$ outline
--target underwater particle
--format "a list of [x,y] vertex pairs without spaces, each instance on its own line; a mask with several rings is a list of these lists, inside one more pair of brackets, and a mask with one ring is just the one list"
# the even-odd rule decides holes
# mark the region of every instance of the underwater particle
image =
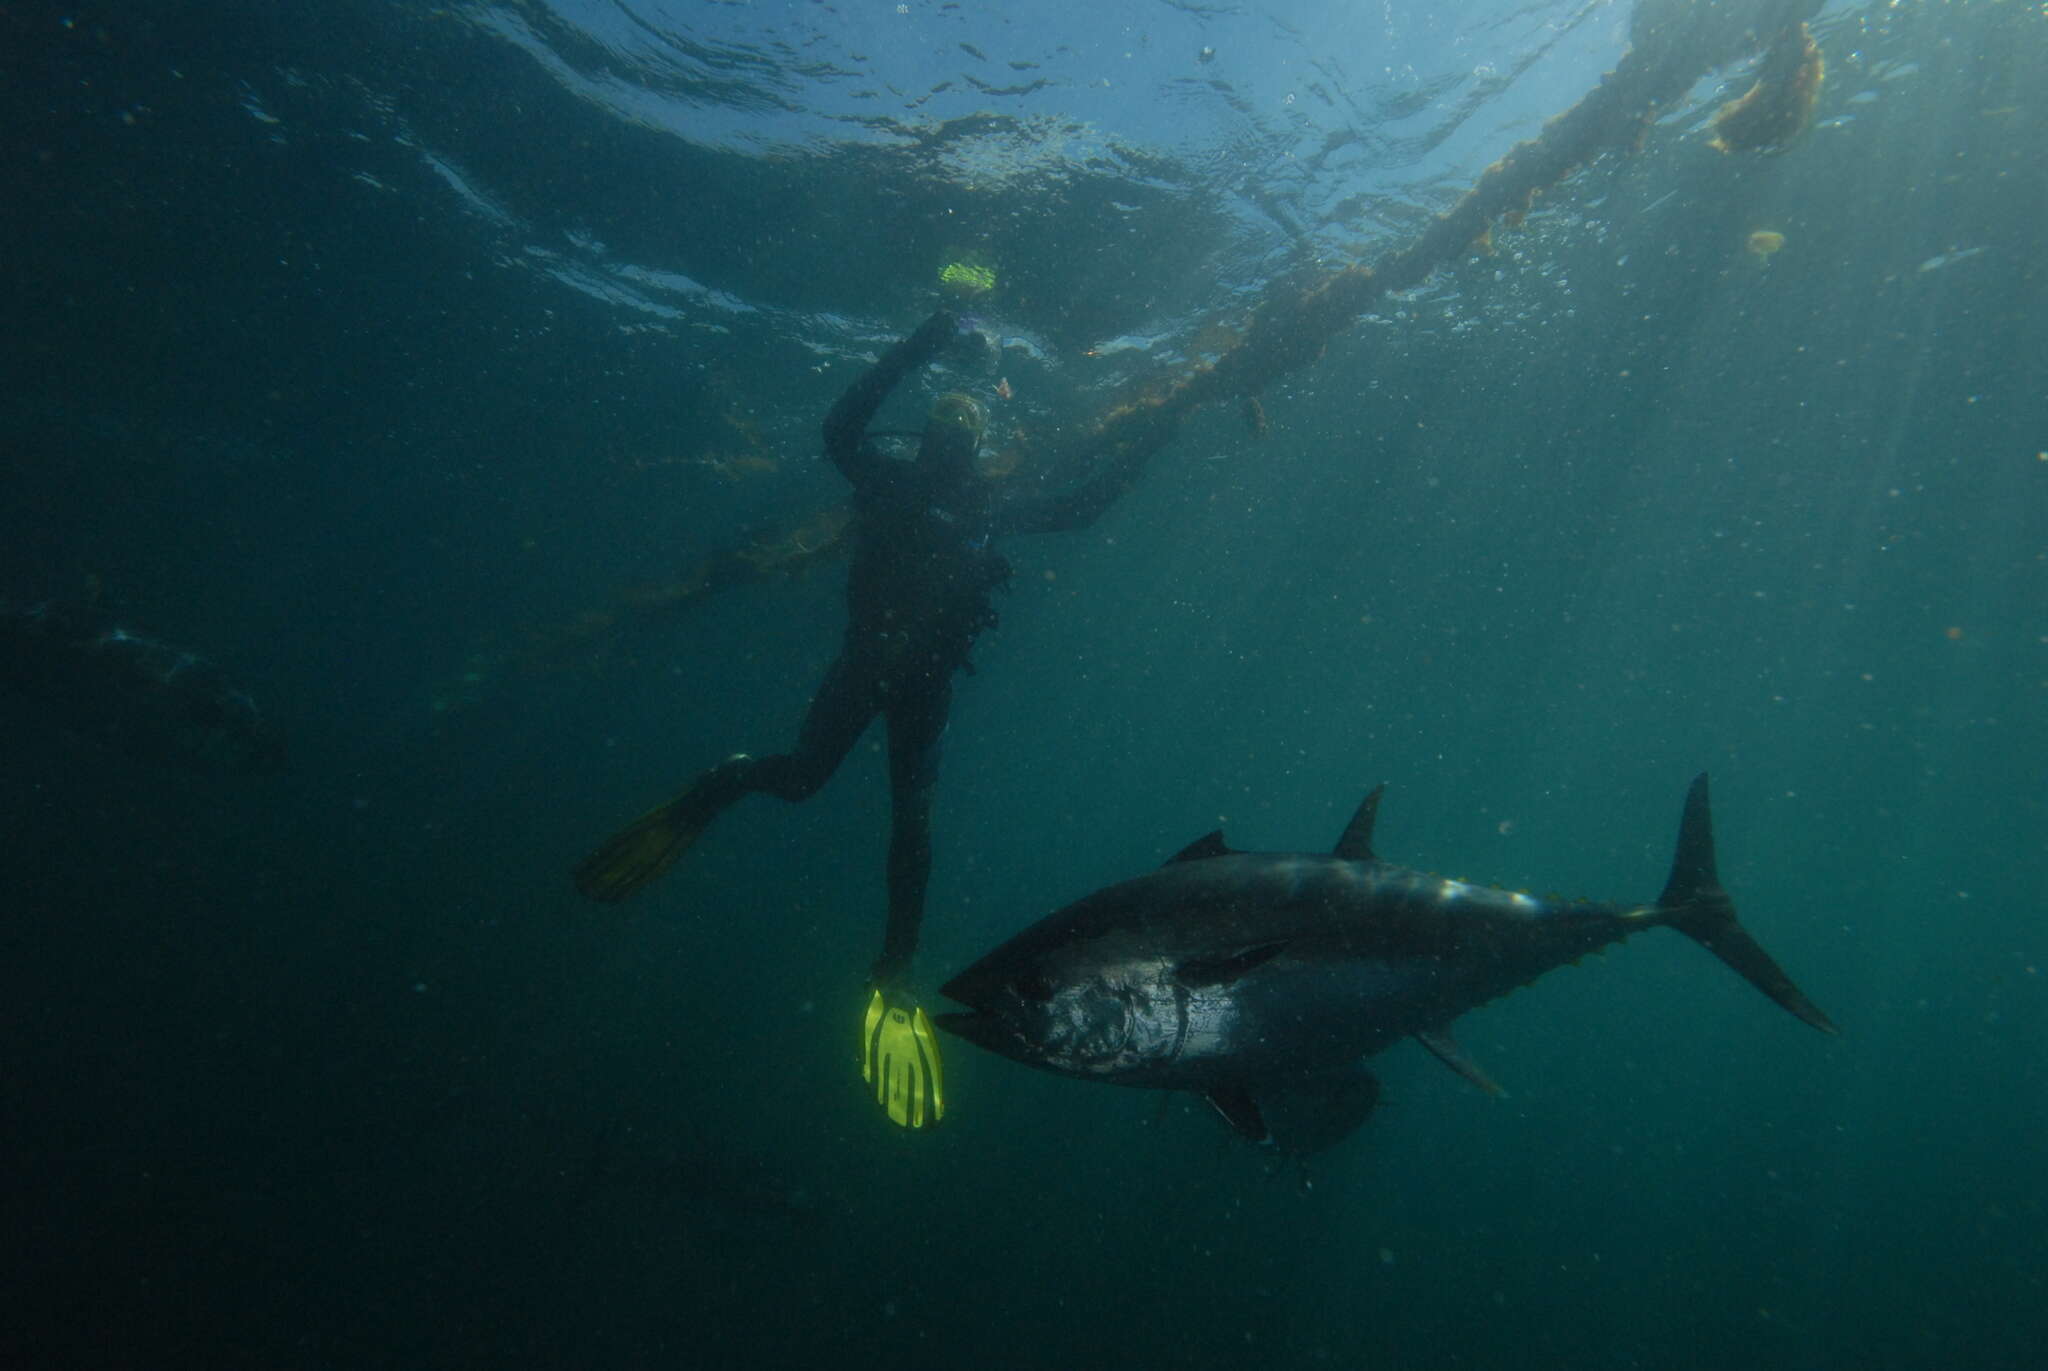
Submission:
[[1760,260],[1767,260],[1783,248],[1787,239],[1782,232],[1766,229],[1760,229],[1750,233],[1745,240],[1745,250],[1752,256]]
[[1960,626],[1949,626],[1944,631],[1944,636],[1950,641],[1961,641],[1965,636],[1965,630]]
[[990,291],[996,286],[996,276],[993,270],[987,267],[957,260],[943,266],[939,273],[940,284],[955,294],[964,297],[978,296]]

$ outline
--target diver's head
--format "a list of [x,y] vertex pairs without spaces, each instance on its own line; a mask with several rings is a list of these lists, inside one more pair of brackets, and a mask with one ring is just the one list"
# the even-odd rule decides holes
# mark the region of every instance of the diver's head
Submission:
[[958,392],[950,392],[937,397],[929,410],[919,451],[919,461],[958,464],[970,464],[978,449],[988,418],[986,408],[974,397]]

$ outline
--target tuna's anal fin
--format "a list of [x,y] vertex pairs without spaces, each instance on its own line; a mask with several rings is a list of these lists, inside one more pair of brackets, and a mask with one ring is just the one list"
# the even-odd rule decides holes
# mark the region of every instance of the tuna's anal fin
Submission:
[[1446,1028],[1418,1030],[1413,1036],[1441,1061],[1469,1082],[1487,1094],[1499,1098],[1504,1098],[1507,1093],[1489,1074],[1467,1055]]
[[1368,793],[1353,816],[1334,848],[1334,855],[1341,859],[1359,861],[1373,861],[1378,860],[1372,848],[1372,836],[1378,805],[1385,788],[1384,783]]
[[1699,943],[1781,1007],[1808,1025],[1831,1034],[1838,1031],[1826,1014],[1804,995],[1772,957],[1737,921],[1735,907],[1718,880],[1708,796],[1708,778],[1704,772],[1694,779],[1686,797],[1677,847],[1668,882],[1653,911],[1646,911]]
[[1247,1088],[1233,1085],[1212,1089],[1205,1096],[1208,1102],[1234,1131],[1252,1143],[1264,1143],[1270,1140],[1271,1134],[1256,1103]]
[[1218,829],[1208,833],[1190,843],[1167,860],[1166,865],[1228,855],[1232,852],[1227,846],[1222,830]]

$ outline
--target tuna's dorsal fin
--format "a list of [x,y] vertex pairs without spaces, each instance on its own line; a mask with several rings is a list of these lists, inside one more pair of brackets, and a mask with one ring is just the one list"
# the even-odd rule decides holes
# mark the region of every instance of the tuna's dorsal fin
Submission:
[[1286,944],[1282,941],[1276,941],[1246,948],[1217,957],[1189,959],[1178,964],[1176,979],[1185,986],[1197,988],[1227,984],[1235,981],[1278,954]]
[[1372,849],[1372,831],[1375,823],[1378,804],[1385,788],[1383,784],[1371,790],[1361,803],[1335,847],[1334,855],[1342,859],[1360,861],[1376,861],[1377,857]]
[[1446,1065],[1487,1094],[1497,1097],[1505,1097],[1506,1091],[1467,1055],[1446,1028],[1418,1030],[1413,1036]]
[[1164,865],[1170,865],[1181,862],[1199,860],[1231,854],[1225,841],[1222,830],[1218,829],[1208,833],[1190,843],[1170,858]]
[[1208,1102],[1236,1133],[1251,1142],[1262,1143],[1269,1141],[1271,1136],[1255,1101],[1247,1089],[1238,1085],[1216,1087],[1205,1095]]

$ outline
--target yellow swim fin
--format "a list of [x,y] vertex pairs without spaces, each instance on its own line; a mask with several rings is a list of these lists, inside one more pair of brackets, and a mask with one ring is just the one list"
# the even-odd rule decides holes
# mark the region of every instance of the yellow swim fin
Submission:
[[649,811],[621,830],[579,863],[573,876],[578,892],[595,901],[614,903],[625,900],[663,875],[702,832],[706,820],[699,816],[700,805],[686,804],[687,794]]
[[876,987],[866,1008],[863,1027],[863,1079],[874,1086],[877,1100],[893,1123],[905,1128],[919,1128],[937,1124],[944,1116],[943,1068],[934,1026],[921,1006],[889,1005],[882,990]]

